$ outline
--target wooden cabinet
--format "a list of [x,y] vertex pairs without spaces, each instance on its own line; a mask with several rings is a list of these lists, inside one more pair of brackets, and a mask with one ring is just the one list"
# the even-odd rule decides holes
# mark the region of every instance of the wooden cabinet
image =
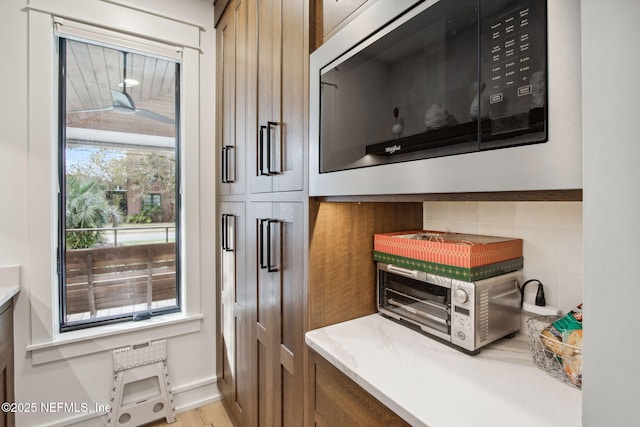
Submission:
[[246,219],[244,202],[224,202],[220,205],[220,234],[221,238],[219,255],[219,306],[221,361],[220,390],[229,404],[229,409],[235,418],[245,424],[252,398],[251,347],[254,339],[251,333],[251,324],[247,318],[248,309],[255,305],[252,299],[252,291],[245,278],[245,227]]
[[306,205],[303,201],[291,202],[254,201],[247,204],[247,216],[244,202],[220,202],[221,239],[219,264],[221,373],[220,386],[227,408],[239,424],[245,426],[301,426],[303,422],[304,394],[304,380],[303,355],[304,351],[305,265],[304,213]]
[[307,133],[308,99],[307,95],[308,67],[308,3],[301,0],[237,0],[229,3],[217,27],[217,137],[220,160],[220,180],[219,191],[221,195],[243,194],[246,190],[246,181],[250,181],[250,192],[258,193],[304,190],[304,143]]
[[309,424],[321,427],[346,427],[359,426],[376,427],[409,426],[409,424],[368,393],[344,374],[315,352],[311,351],[310,376],[311,401],[313,410]]
[[250,140],[253,146],[249,160],[249,167],[251,178],[251,193],[264,193],[303,190],[304,178],[304,146],[303,142],[306,138],[308,101],[307,95],[308,55],[308,2],[300,0],[260,0],[257,4],[257,33],[255,38],[257,57],[257,78],[253,81],[257,95],[257,116],[248,118],[255,125]]
[[225,10],[229,2],[229,0],[214,0],[213,4],[214,6],[214,22],[216,27]]
[[216,139],[219,171],[217,201],[220,229],[218,240],[219,333],[218,372],[225,405],[237,424],[243,426],[302,426],[304,414],[304,343],[306,296],[308,201],[304,166],[307,162],[308,144],[308,2],[303,0],[230,0],[216,26],[217,46],[217,120]]
[[254,0],[236,0],[227,6],[226,11],[217,27],[216,32],[217,105],[216,136],[219,157],[219,172],[218,195],[237,195],[246,193],[246,164],[248,131],[253,128],[248,123],[247,114],[252,105],[249,91],[250,79],[255,76],[250,67],[249,51],[250,47],[251,26],[250,15]]
[[250,240],[256,244],[251,253],[256,255],[253,260],[257,293],[256,343],[257,347],[258,426],[301,426],[303,422],[304,390],[303,384],[304,378],[303,360],[304,342],[304,264],[304,202],[254,202],[252,206]]
[[[0,402],[14,402],[14,367],[13,344],[13,307],[11,299],[0,307]],[[0,427],[12,427],[15,423],[15,417],[13,413],[4,411],[0,413]]]

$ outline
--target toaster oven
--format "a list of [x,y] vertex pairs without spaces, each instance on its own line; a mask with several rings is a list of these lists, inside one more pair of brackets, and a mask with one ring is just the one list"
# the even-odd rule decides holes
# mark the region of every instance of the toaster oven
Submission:
[[520,309],[520,291],[521,271],[516,271],[472,282],[468,282],[401,267],[391,264],[377,263],[378,276],[377,281],[377,306],[380,313],[431,336],[439,339],[467,353],[477,354],[483,346],[506,336],[513,336],[519,329],[521,324]]

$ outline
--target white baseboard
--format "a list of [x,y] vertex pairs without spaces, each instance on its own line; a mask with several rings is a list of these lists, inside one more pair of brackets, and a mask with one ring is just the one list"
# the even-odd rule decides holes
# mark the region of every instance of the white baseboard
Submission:
[[[220,400],[221,396],[217,386],[217,377],[213,376],[208,378],[185,384],[172,387],[172,394],[176,413],[183,412]],[[95,412],[93,413],[87,413],[50,423],[41,424],[39,427],[67,427],[71,426],[82,427],[104,427],[106,424],[106,413]]]
[[217,386],[218,377],[215,376],[173,388],[172,392],[174,400],[175,408],[176,412],[184,412],[213,402],[221,399],[222,397]]

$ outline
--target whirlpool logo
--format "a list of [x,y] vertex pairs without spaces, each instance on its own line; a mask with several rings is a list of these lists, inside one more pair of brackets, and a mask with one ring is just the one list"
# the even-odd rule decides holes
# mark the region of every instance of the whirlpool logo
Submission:
[[401,150],[401,145],[392,145],[394,146],[385,147],[385,152],[388,154],[393,154],[396,152]]

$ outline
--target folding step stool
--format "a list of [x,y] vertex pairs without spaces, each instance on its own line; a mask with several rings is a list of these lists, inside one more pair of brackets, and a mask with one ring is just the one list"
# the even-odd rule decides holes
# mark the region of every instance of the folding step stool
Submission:
[[176,421],[174,404],[171,391],[166,362],[166,340],[158,340],[133,345],[118,349],[113,351],[113,363],[114,377],[111,401],[111,409],[108,415],[108,426],[134,427],[165,417],[168,424]]

